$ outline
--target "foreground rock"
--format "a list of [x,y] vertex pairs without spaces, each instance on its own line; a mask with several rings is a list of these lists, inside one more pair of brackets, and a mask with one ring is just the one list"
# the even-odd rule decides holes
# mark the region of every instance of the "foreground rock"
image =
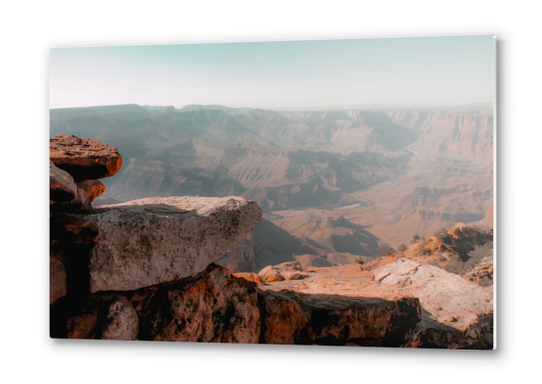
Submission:
[[[301,279],[268,280],[267,284],[259,284],[260,289],[266,292],[274,291],[276,293],[287,297],[299,306],[307,320],[307,331],[298,330],[298,334],[304,334],[309,344],[334,345],[382,346],[395,347],[404,345],[411,333],[422,318],[420,300],[397,289],[382,287],[373,280],[373,275],[363,270],[360,264],[352,264],[338,268],[308,268],[303,270]],[[299,263],[285,263],[275,267],[275,272],[285,275],[289,268],[291,273],[299,273],[300,267]],[[337,276],[341,273],[349,275],[350,279]]]
[[464,331],[476,322],[479,316],[487,314],[493,310],[493,287],[483,287],[467,280],[456,274],[450,273],[440,268],[403,258],[394,263],[380,267],[373,271],[376,279],[383,285],[399,288],[403,291],[420,298],[423,307],[429,317],[439,323],[448,325],[460,331]]
[[55,337],[166,341],[287,344],[352,345],[401,346],[421,318],[419,299],[400,296],[390,299],[354,297],[320,294],[306,294],[290,291],[275,292],[271,289],[260,289],[262,286],[232,275],[225,268],[212,264],[202,272],[189,278],[132,291],[109,291],[89,296],[76,307],[69,311],[64,320],[65,329]]
[[50,139],[50,160],[59,168],[67,172],[77,181],[98,179],[112,176],[120,170],[122,163],[122,158],[117,149],[90,139],[82,139],[71,135],[57,134],[55,139]]
[[140,339],[161,341],[210,342],[255,343],[259,341],[261,325],[256,286],[248,281],[231,276],[228,270],[220,266],[212,265],[193,279],[176,282],[166,285],[139,290],[132,295],[132,301],[140,317]]
[[100,180],[88,180],[80,181],[76,183],[71,175],[67,172],[56,167],[52,161],[50,161],[50,204],[67,204],[71,206],[79,206],[79,208],[89,210],[91,202],[105,192],[106,187]]
[[262,217],[262,211],[258,204],[239,197],[219,198],[191,197],[169,197],[167,198],[148,198],[125,203],[101,207],[96,214],[86,216],[93,227],[98,228],[99,241],[90,258],[90,291],[131,290],[181,279],[201,272],[211,263],[232,249],[248,235]]
[[50,200],[51,204],[57,203],[68,202],[74,200],[77,196],[77,187],[72,176],[67,172],[60,169],[50,160]]
[[259,343],[262,324],[256,284],[232,276],[227,269],[212,264],[202,272],[192,277],[165,284],[158,285],[133,291],[100,293],[88,297],[76,308],[69,311],[64,320],[66,326],[55,337],[92,339],[169,341],[202,342]]
[[[347,340],[355,345],[369,345],[371,339],[378,345],[410,347],[467,348],[493,349],[493,287],[482,287],[457,275],[436,267],[403,258],[367,272],[360,264],[352,264],[339,267],[325,268],[307,268],[300,271],[308,277],[298,280],[275,279],[259,285],[261,289],[286,293],[301,305],[313,308],[308,312],[317,313],[316,318],[328,323],[322,330],[333,325],[337,327],[333,332],[329,331],[314,332],[316,342],[320,341],[325,344],[341,343],[337,340]],[[373,299],[380,304],[372,309],[382,317],[371,314],[371,322],[362,326],[365,337],[356,338],[353,330],[344,331],[344,327],[353,326],[354,316],[346,324],[325,315],[327,310],[336,314],[353,303],[349,298],[359,298],[358,308],[364,306],[362,302]],[[413,303],[408,298],[416,299],[421,307],[419,317],[414,316]],[[380,325],[381,337],[372,339],[369,335],[378,333],[376,329],[370,332],[375,322]],[[274,268],[281,274],[285,274],[285,264]],[[314,318],[309,316],[309,321],[314,329]],[[298,266],[292,266],[292,272],[299,272]],[[393,311],[389,303],[395,303],[396,307]],[[340,338],[340,328],[344,332]],[[314,309],[321,307],[323,312]]]

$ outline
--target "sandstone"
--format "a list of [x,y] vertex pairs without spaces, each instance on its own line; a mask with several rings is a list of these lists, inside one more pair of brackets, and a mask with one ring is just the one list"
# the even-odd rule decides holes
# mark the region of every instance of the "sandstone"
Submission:
[[269,283],[275,281],[280,281],[285,280],[281,273],[272,266],[268,266],[261,270],[258,275],[260,276],[262,282],[267,283]]
[[140,319],[140,329],[139,340],[202,342],[257,343],[260,336],[261,324],[256,285],[243,279],[233,277],[227,269],[213,264],[189,282],[176,282],[166,285],[158,286],[137,291],[132,299]]
[[66,278],[66,272],[63,263],[54,256],[50,254],[50,304],[52,304],[62,297],[66,295],[67,291]]
[[50,160],[59,168],[67,172],[77,181],[98,179],[112,176],[120,170],[122,163],[122,158],[117,149],[90,139],[82,139],[71,135],[57,134],[55,139],[50,139]]
[[[437,267],[402,258],[388,264],[380,265],[370,272],[352,267],[308,268],[302,271],[307,277],[300,281],[276,281],[260,285],[260,289],[277,291],[299,303],[309,322],[308,328],[304,333],[313,343],[351,345],[378,345],[420,348],[474,348],[491,349],[493,345],[493,287],[484,288],[457,275]],[[352,327],[357,324],[367,331],[371,326],[360,321],[364,300],[382,305],[380,309],[373,307],[373,311],[388,311],[388,316],[371,314],[373,323],[377,318],[384,336],[379,339],[374,329],[364,336],[356,330],[350,330],[343,316],[348,317]],[[349,278],[340,275],[339,270],[352,272]],[[343,308],[347,306],[356,310],[347,315]],[[326,325],[320,328],[314,326],[319,320]],[[392,311],[391,303],[397,303],[396,313]],[[287,274],[288,270],[282,269],[280,274]],[[328,313],[334,312],[334,318]],[[385,331],[385,326],[392,327]],[[418,310],[413,309],[417,304]]]
[[309,275],[302,273],[294,271],[284,271],[286,272],[282,272],[281,274],[285,280],[300,280],[305,278],[309,276]]
[[[270,282],[259,287],[267,292],[274,291],[286,296],[300,305],[303,314],[308,320],[307,329],[297,331],[298,335],[303,335],[296,343],[331,345],[364,345],[397,346],[403,345],[421,318],[421,309],[420,300],[396,288],[380,285],[358,266],[342,268],[346,271],[351,271],[354,277],[350,279],[339,277],[338,267],[326,268],[308,268],[302,271],[307,277],[300,281],[290,280]],[[286,275],[287,271],[283,266],[281,273]]]
[[389,275],[381,280],[381,284],[399,288],[404,292],[419,298],[425,311],[425,315],[439,323],[444,323],[462,332],[466,331],[468,327],[476,323],[479,316],[486,315],[493,311],[493,287],[484,287],[467,280],[456,274],[450,273],[440,268],[406,259],[399,259],[397,262],[379,267],[374,272],[375,276],[389,272]]
[[90,274],[90,291],[131,290],[180,279],[200,273],[210,264],[232,249],[243,240],[258,223],[262,216],[262,211],[256,202],[247,201],[240,197],[215,198],[197,197],[169,197],[167,198],[148,198],[99,208],[98,213],[85,216],[99,231],[99,240],[91,255],[89,264]]
[[62,170],[55,166],[51,160],[50,162],[50,199],[51,203],[65,202],[69,202],[77,197],[77,187],[72,176],[67,172]]
[[262,283],[262,281],[259,275],[255,273],[235,273],[234,276],[238,278],[243,278],[249,281],[256,283]]
[[335,267],[310,267],[305,270],[312,272],[318,273],[330,276],[346,278],[350,279],[355,278],[374,278],[374,275],[370,272],[366,271],[362,265],[358,263],[354,263]]
[[264,314],[264,329],[263,342],[267,344],[292,344],[304,342],[307,336],[303,334],[307,329],[308,320],[303,313],[299,304],[295,301],[285,295],[270,290],[266,291],[259,290],[258,294]]
[[310,330],[315,344],[328,345],[343,345],[347,343],[363,346],[370,345],[394,347],[401,346],[407,340],[407,335],[421,319],[421,307],[418,298],[404,297],[395,301],[377,298],[359,297],[351,297],[335,295],[310,295],[293,292],[298,302],[310,312]]
[[92,202],[98,197],[104,193],[106,188],[102,182],[98,180],[87,180],[76,183],[80,197],[80,200],[85,204],[89,204]]
[[124,296],[121,296],[110,305],[106,323],[103,329],[101,339],[117,340],[136,340],[139,331],[138,326],[139,319],[135,310],[131,304]]
[[296,261],[293,262],[287,262],[272,266],[268,266],[262,269],[259,273],[262,282],[266,283],[276,281],[290,280],[301,279],[307,276],[296,271],[301,271],[301,264]]

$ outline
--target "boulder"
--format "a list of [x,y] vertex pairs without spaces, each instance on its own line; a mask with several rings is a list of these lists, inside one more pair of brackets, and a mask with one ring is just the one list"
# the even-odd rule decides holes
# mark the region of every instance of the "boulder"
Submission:
[[425,311],[425,315],[438,323],[445,324],[462,332],[477,322],[479,317],[487,314],[493,311],[493,287],[483,287],[473,282],[467,280],[456,274],[448,272],[441,268],[417,262],[409,259],[401,258],[394,263],[382,266],[374,270],[375,280],[380,279],[380,284],[400,289],[404,292],[419,298]]
[[281,281],[285,280],[281,273],[272,266],[267,266],[259,272],[259,274],[260,278],[263,283],[269,283],[275,281]]
[[300,262],[295,261],[293,262],[287,262],[272,266],[268,266],[262,269],[258,274],[260,277],[262,282],[267,283],[275,281],[291,280],[300,279],[306,276],[298,272],[302,270]]
[[77,196],[77,187],[72,176],[67,172],[60,169],[50,160],[50,204],[58,203],[67,202],[74,200]]
[[262,211],[257,203],[238,197],[217,198],[195,197],[187,197],[148,198],[99,208],[95,214],[87,215],[92,227],[97,227],[99,235],[98,242],[91,255],[89,263],[91,292],[114,290],[131,290],[180,279],[194,275],[202,271],[210,264],[232,249],[244,239],[258,223],[262,216]]
[[89,204],[94,201],[94,200],[105,192],[106,188],[102,182],[98,180],[84,180],[86,181],[77,182],[76,185],[78,189],[78,193],[80,197],[81,202],[84,204]]
[[298,303],[285,295],[271,290],[259,290],[258,295],[263,314],[262,322],[264,326],[263,337],[263,342],[267,344],[293,344],[307,342],[308,338],[307,331],[308,320]]
[[[358,264],[350,267],[316,268],[307,268],[301,272],[307,276],[302,280],[291,280],[275,281],[260,285],[260,289],[267,292],[274,291],[286,296],[298,304],[308,321],[306,330],[297,330],[299,337],[295,342],[301,344],[402,346],[422,318],[420,300],[398,289],[381,285],[374,281],[371,274],[358,268],[362,267]],[[289,270],[281,265],[281,275],[299,271],[295,267]],[[339,276],[340,271],[353,273],[351,278],[344,278]],[[280,317],[275,317],[275,327],[280,327]],[[285,315],[283,321],[290,321]]]
[[398,347],[403,345],[414,328],[421,319],[421,308],[419,299],[412,297],[404,296],[392,301],[380,298],[344,296],[329,294],[305,294],[297,292],[288,292],[289,296],[299,303],[304,311],[309,313],[309,332],[311,343],[322,345],[348,345]]
[[231,275],[227,269],[212,264],[203,272],[187,281],[180,281],[144,289],[135,292],[131,299],[140,318],[139,332],[139,339],[144,340],[167,341],[202,342],[257,343],[260,336],[261,324],[256,285],[244,279],[237,278]]
[[90,139],[82,139],[71,135],[57,134],[55,139],[50,139],[50,160],[59,168],[67,172],[73,177],[75,181],[80,181],[98,179],[112,176],[120,170],[122,163],[122,158],[117,149]]
[[[468,348],[493,349],[493,286],[484,287],[443,269],[405,258],[401,258],[388,264],[378,265],[369,272],[362,266],[354,264],[339,267],[323,268],[308,267],[301,272],[307,275],[302,281],[288,280],[274,281],[259,285],[259,289],[277,291],[299,303],[309,322],[305,334],[310,336],[310,343],[323,344],[395,346],[418,348]],[[299,271],[295,268],[289,270],[281,267],[281,276]],[[371,324],[363,324],[365,316],[372,316]],[[373,313],[368,310],[364,303],[371,303]],[[382,338],[376,336],[379,328],[382,332]],[[357,327],[364,329],[365,337]],[[362,315],[364,307],[367,312]],[[391,303],[395,303],[395,310]]]
[[482,286],[489,286],[493,284],[494,264],[493,259],[493,255],[486,256],[476,264],[465,274],[464,278],[470,281],[475,282]]
[[255,273],[235,273],[234,276],[239,278],[243,278],[251,282],[258,283],[262,283],[262,281],[259,275]]
[[119,296],[109,307],[106,323],[103,329],[101,339],[117,340],[136,340],[139,331],[138,326],[139,320],[136,312],[131,303],[123,296]]

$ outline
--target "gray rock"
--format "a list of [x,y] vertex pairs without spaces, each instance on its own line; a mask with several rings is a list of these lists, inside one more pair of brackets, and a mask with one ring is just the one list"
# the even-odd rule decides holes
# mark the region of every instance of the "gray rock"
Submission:
[[67,172],[56,167],[54,163],[50,160],[50,200],[51,204],[59,202],[67,202],[72,200],[76,198],[78,193],[76,185],[72,176]]
[[262,210],[256,202],[246,200],[240,197],[213,198],[184,196],[184,197],[147,198],[124,203],[101,207],[96,214],[87,216],[92,225],[97,226],[99,233],[98,243],[90,256],[90,292],[113,290],[133,290],[161,283],[169,282],[194,275],[202,271],[213,262],[232,249],[249,235],[262,217]]
[[436,322],[447,325],[460,331],[464,331],[470,326],[476,323],[479,317],[493,312],[493,287],[482,287],[455,274],[448,272],[441,268],[402,258],[393,263],[381,266],[373,271],[376,281],[378,276],[385,276],[379,281],[384,285],[402,289],[402,291],[420,299],[426,315]]
[[121,296],[110,305],[106,323],[103,330],[102,339],[115,340],[136,340],[139,329],[139,319],[135,310],[130,302],[125,297]]

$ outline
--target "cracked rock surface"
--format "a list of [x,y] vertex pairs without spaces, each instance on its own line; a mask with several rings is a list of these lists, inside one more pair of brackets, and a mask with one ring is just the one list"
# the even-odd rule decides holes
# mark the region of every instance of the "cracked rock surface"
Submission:
[[238,197],[216,198],[186,196],[182,197],[147,198],[119,204],[99,207],[96,214],[86,216],[99,233],[98,244],[90,255],[90,292],[114,290],[131,290],[181,279],[201,272],[210,264],[232,249],[252,231],[262,217],[262,211],[257,203]]

